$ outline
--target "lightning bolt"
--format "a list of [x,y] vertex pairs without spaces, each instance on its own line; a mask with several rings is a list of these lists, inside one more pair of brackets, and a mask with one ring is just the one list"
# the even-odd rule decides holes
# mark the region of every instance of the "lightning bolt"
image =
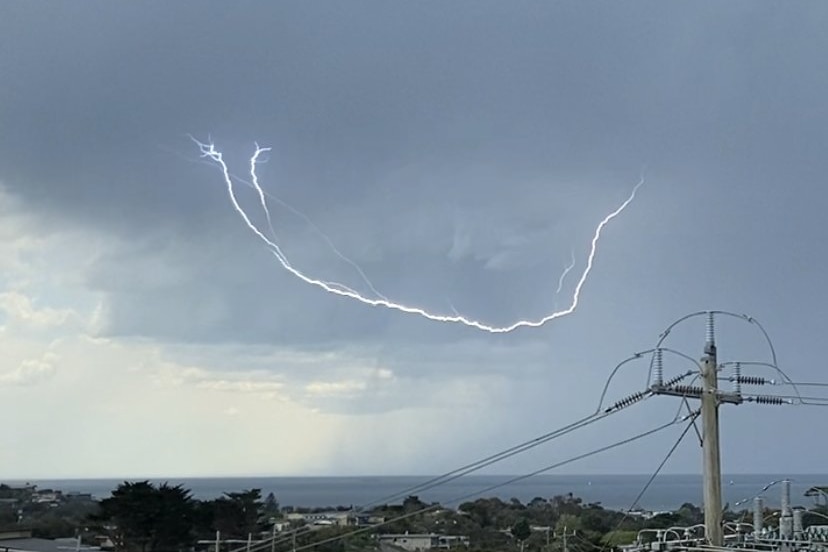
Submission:
[[271,216],[267,204],[266,198],[274,201],[304,221],[328,246],[334,254],[344,262],[350,265],[359,275],[368,288],[379,298],[389,300],[383,294],[378,291],[359,265],[340,251],[335,245],[329,236],[324,233],[306,214],[275,196],[263,190],[258,181],[256,166],[259,162],[258,158],[261,153],[269,152],[271,148],[261,148],[256,144],[256,151],[250,162],[251,181],[235,178],[248,185],[256,191],[260,199],[260,203],[265,212],[268,225],[275,240],[276,233],[272,225]]
[[[253,223],[237,199],[232,176],[221,152],[216,149],[214,143],[203,143],[190,136],[199,149],[201,156],[214,162],[221,171],[229,198],[234,209],[251,232],[264,243],[283,268],[291,274],[305,283],[319,288],[329,293],[354,300],[369,306],[380,307],[418,316],[433,321],[458,324],[486,332],[497,334],[512,332],[521,328],[538,328],[556,319],[572,314],[579,305],[581,291],[592,269],[598,245],[603,229],[616,217],[623,212],[634,199],[638,190],[643,183],[643,178],[636,184],[630,194],[624,202],[600,221],[593,234],[585,267],[575,286],[570,304],[567,308],[553,312],[535,320],[520,320],[505,326],[493,326],[457,313],[450,315],[435,314],[419,307],[410,306],[392,301],[377,293],[378,298],[367,297],[343,284],[318,279],[307,275],[292,265],[275,240],[268,237]],[[270,212],[266,202],[267,195],[259,184],[256,169],[260,156],[271,149],[257,146],[250,160],[251,184],[258,196],[273,235]]]
[[574,250],[571,254],[571,259],[568,265],[564,269],[562,273],[559,278],[557,287],[555,293],[556,295],[560,293],[562,289],[565,279],[569,272],[574,268],[575,264],[575,257]]

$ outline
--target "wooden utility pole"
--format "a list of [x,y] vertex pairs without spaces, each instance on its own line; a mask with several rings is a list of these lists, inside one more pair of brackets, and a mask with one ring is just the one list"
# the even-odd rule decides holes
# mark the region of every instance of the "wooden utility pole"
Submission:
[[[732,392],[722,391],[718,389],[719,369],[715,336],[714,316],[718,314],[736,317],[758,325],[755,319],[722,311],[708,311],[684,317],[669,327],[663,334],[655,350],[652,364],[654,377],[650,390],[652,394],[681,397],[685,402],[689,399],[700,399],[699,411],[690,412],[691,418],[700,415],[702,424],[703,487],[705,535],[710,545],[717,547],[723,546],[723,518],[720,447],[719,408],[722,404],[740,404],[747,402],[764,405],[779,405],[787,403],[783,398],[771,395],[754,395],[743,397],[740,384],[761,385],[766,382],[764,378],[741,375],[739,362],[725,363],[734,365],[734,376],[729,379],[735,384]],[[661,348],[661,344],[675,325],[682,321],[703,314],[707,315],[707,328],[704,355],[697,364],[702,386],[687,385],[679,383],[688,373],[665,382],[663,378],[662,352],[671,349]],[[762,329],[763,334],[767,337],[767,333]]]
[[701,361],[702,383],[701,408],[703,448],[704,510],[706,536],[711,546],[723,546],[723,541],[720,450],[719,441],[719,418],[718,369],[713,317],[709,312],[707,324],[707,338],[703,357]]

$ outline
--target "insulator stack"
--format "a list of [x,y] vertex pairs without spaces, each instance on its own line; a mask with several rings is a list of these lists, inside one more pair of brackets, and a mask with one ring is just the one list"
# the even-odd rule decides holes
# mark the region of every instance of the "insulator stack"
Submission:
[[737,362],[734,367],[734,375],[732,379],[733,385],[733,390],[735,394],[740,395],[741,393],[741,365]]
[[759,376],[748,376],[738,375],[731,379],[735,382],[746,385],[764,385],[768,383],[768,381],[766,378]]
[[663,384],[663,352],[660,348],[655,350],[654,365],[654,385],[660,388]]
[[786,404],[786,401],[778,397],[766,396],[757,396],[746,399],[746,400],[754,402],[758,404],[773,405],[779,405]]
[[706,343],[711,346],[715,346],[715,331],[714,316],[713,312],[708,312],[707,324],[706,329]]
[[793,510],[793,535],[795,540],[800,540],[802,537],[804,532],[803,521],[803,510],[799,508]]
[[701,397],[703,393],[703,389],[697,386],[681,385],[675,385],[670,389],[682,395],[688,396]]
[[793,536],[793,524],[792,513],[790,503],[790,480],[782,480],[781,491],[781,502],[780,531],[780,536],[785,539],[791,539]]
[[682,375],[676,376],[673,378],[664,383],[664,387],[668,387],[666,388],[672,387],[679,382],[686,378],[688,374],[684,374]]
[[757,538],[763,529],[763,509],[764,511],[763,501],[762,497],[755,497],[753,505],[753,526],[754,534]]
[[643,399],[647,394],[646,392],[637,392],[633,394],[620,400],[615,403],[610,407],[605,410],[605,412],[609,412],[614,410],[618,410],[626,407],[630,405]]

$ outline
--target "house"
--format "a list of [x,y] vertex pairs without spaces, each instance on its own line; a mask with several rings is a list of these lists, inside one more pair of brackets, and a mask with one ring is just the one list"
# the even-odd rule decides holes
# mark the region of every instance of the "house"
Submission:
[[437,547],[438,543],[438,535],[428,534],[388,534],[386,535],[380,535],[378,539],[380,547],[383,552],[387,550],[392,551],[401,549],[411,552],[418,552],[430,550]]
[[352,515],[351,520],[351,524],[361,527],[365,527],[380,524],[384,524],[387,519],[383,516],[374,514],[366,513],[357,513]]
[[61,491],[54,491],[50,489],[40,490],[34,493],[31,500],[32,503],[45,504],[56,504],[60,502],[62,498],[62,494]]
[[455,548],[459,546],[468,547],[469,545],[469,537],[465,536],[453,535],[440,535],[438,539],[438,548],[444,549],[448,549]]
[[325,511],[321,512],[304,513],[292,512],[284,516],[289,521],[303,521],[307,524],[313,526],[330,526],[334,525],[341,526],[345,526],[351,524],[352,515],[350,511]]
[[449,549],[461,546],[469,546],[469,538],[466,536],[443,535],[433,534],[407,534],[393,534],[379,535],[378,539],[381,549],[386,550],[397,550],[401,549],[411,552],[420,552],[435,549]]
[[69,550],[79,550],[83,552],[100,551],[99,547],[80,546],[77,538],[48,539],[36,538],[32,538],[30,533],[26,536],[19,537],[5,538],[11,536],[8,532],[0,534],[0,552],[66,552]]

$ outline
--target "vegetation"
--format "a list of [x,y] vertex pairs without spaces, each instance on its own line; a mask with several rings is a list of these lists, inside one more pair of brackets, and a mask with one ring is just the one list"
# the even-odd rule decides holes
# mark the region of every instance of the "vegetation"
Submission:
[[33,536],[41,538],[56,538],[76,535],[87,523],[88,517],[98,511],[98,504],[88,495],[67,495],[50,489],[38,490],[33,486],[16,487],[0,484],[0,529],[24,528],[32,531]]
[[[209,549],[218,531],[222,540],[233,539],[242,542],[269,538],[278,529],[286,536],[276,540],[274,552],[289,552],[294,548],[314,544],[317,552],[365,552],[378,550],[378,536],[385,534],[420,533],[468,537],[468,552],[510,551],[536,552],[590,552],[596,550],[611,550],[634,541],[642,528],[657,529],[703,523],[703,511],[689,502],[673,512],[644,517],[643,512],[626,513],[605,509],[599,504],[587,503],[571,494],[549,498],[537,497],[525,504],[517,499],[484,498],[462,503],[455,509],[427,503],[412,495],[399,504],[384,505],[367,512],[353,512],[347,507],[321,509],[299,508],[282,508],[272,493],[263,499],[259,489],[230,492],[211,500],[195,500],[183,486],[138,481],[121,483],[105,500],[95,501],[88,496],[72,497],[53,491],[38,491],[33,487],[21,489],[0,485],[0,528],[31,529],[34,535],[46,538],[80,536],[91,545],[108,538],[116,552],[178,552]],[[321,524],[303,520],[298,514],[320,511],[338,512],[340,523]],[[817,507],[805,516],[805,525],[825,523],[828,507]],[[732,521],[751,522],[750,512],[727,512],[725,518]]]
[[278,514],[278,505],[272,496],[262,503],[260,489],[255,489],[228,493],[214,500],[200,501],[192,499],[190,491],[178,486],[161,485],[157,487],[147,481],[133,483],[125,482],[112,492],[112,496],[100,502],[100,512],[89,519],[97,523],[97,529],[109,536],[117,551],[132,552],[173,552],[191,548],[194,541],[213,539],[218,532],[223,539],[246,539],[261,532],[272,525],[267,515]]

